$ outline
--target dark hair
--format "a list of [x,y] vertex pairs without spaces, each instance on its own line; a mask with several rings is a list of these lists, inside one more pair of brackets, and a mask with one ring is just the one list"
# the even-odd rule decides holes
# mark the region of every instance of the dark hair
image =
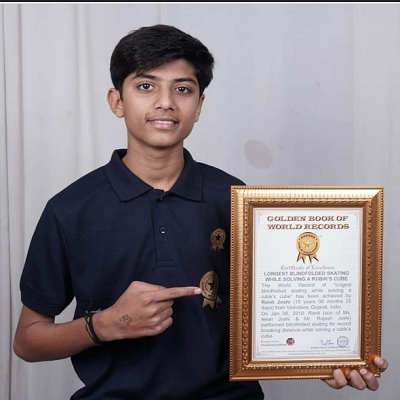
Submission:
[[137,30],[131,32],[120,40],[113,52],[111,58],[110,69],[111,77],[114,87],[119,91],[122,99],[122,88],[125,78],[133,72],[141,73],[178,59],[184,59],[193,65],[196,77],[198,81],[201,95],[210,83],[213,77],[214,58],[207,48],[197,39],[182,31],[173,26],[163,25],[156,25],[148,27],[143,27]]

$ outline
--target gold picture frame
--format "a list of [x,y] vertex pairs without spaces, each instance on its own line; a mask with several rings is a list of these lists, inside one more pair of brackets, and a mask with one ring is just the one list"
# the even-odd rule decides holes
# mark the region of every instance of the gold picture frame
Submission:
[[382,261],[383,225],[383,187],[294,187],[232,186],[231,193],[230,372],[230,380],[307,379],[329,379],[336,368],[345,370],[366,368],[379,378],[380,370],[373,362],[373,357],[381,355]]

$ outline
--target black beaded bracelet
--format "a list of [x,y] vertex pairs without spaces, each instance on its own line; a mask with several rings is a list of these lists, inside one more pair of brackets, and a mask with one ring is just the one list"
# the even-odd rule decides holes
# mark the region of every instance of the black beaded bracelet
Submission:
[[100,346],[105,344],[106,342],[100,340],[96,334],[93,327],[93,321],[92,321],[94,314],[101,310],[97,310],[95,311],[86,311],[84,316],[86,323],[86,327],[85,325],[86,330],[93,341],[96,345]]

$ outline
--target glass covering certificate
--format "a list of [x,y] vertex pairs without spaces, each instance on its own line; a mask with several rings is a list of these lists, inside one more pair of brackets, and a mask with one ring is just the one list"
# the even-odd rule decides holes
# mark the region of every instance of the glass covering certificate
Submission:
[[360,288],[361,282],[362,208],[254,208],[253,213],[254,244],[253,319],[253,359],[292,359],[297,357],[319,359],[359,357],[360,351],[359,327],[360,323]]
[[330,379],[339,367],[345,374],[352,369],[365,369],[380,377],[380,370],[372,361],[381,351],[382,270],[383,226],[383,187],[251,186],[231,186],[231,258],[230,293],[230,380],[293,379]]

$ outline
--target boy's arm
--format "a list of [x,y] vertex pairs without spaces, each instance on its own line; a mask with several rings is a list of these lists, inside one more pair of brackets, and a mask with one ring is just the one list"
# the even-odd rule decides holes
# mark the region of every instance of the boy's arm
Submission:
[[[160,334],[172,324],[172,311],[173,299],[201,294],[201,288],[191,287],[166,288],[142,282],[132,282],[131,284],[114,305],[107,309],[96,313],[93,317],[93,326],[98,338],[104,342],[123,339],[133,339],[148,336],[154,336]],[[77,319],[73,321],[64,323],[55,323],[54,317],[44,316],[24,306],[23,307],[14,340],[14,350],[17,356],[29,362],[63,359],[81,352],[95,345],[91,338],[86,330],[86,322],[84,318]]]
[[23,305],[20,318],[15,335],[13,348],[16,355],[26,361],[31,362],[54,360],[66,358],[76,354],[95,345],[85,329],[86,319],[82,318],[66,323],[54,323],[54,317],[49,317],[38,313]]

